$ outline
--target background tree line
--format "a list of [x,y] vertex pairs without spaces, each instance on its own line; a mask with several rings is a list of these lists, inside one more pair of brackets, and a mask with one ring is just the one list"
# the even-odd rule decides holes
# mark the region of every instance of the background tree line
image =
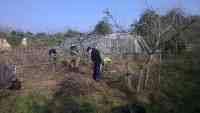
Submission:
[[149,112],[156,113],[161,113],[159,112],[166,113],[170,112],[173,113],[195,113],[200,112],[199,95],[200,97],[199,88],[198,90],[200,80],[199,76],[200,72],[200,58],[199,60],[200,55],[198,51],[200,48],[199,44],[200,42],[200,16],[198,15],[195,16],[187,15],[180,9],[173,9],[164,15],[162,15],[153,10],[146,10],[138,21],[132,25],[132,33],[135,33],[144,37],[145,40],[152,49],[155,48],[157,40],[161,40],[159,47],[162,53],[163,57],[161,64],[161,82],[159,92],[160,93],[166,96],[166,97],[162,99],[159,103],[155,103],[149,108]]
[[[159,45],[159,47],[163,53],[168,53],[173,56],[166,57],[162,60],[161,67],[161,83],[159,91],[155,93],[161,94],[160,102],[154,103],[146,107],[148,112],[149,113],[200,113],[200,103],[199,105],[200,97],[200,75],[200,55],[199,51],[200,47],[199,45],[200,41],[200,15],[191,16],[184,14],[184,12],[179,9],[173,9],[166,14],[162,15],[153,10],[147,10],[141,15],[140,19],[131,26],[131,32],[144,37],[150,48],[155,48],[156,43],[162,36],[162,40],[168,40],[164,43]],[[26,37],[30,39],[32,43],[43,43],[49,46],[53,46],[58,45],[66,38],[70,38],[82,35],[82,33],[78,31],[70,29],[69,31],[51,34],[47,33],[35,33],[19,31],[1,31],[4,35],[12,45],[16,46],[20,44],[22,38]],[[107,20],[102,19],[95,27],[91,32],[97,34],[101,35],[105,35],[114,32],[113,28]],[[181,30],[192,20],[195,22],[189,26],[185,30]],[[178,33],[178,35],[173,35]]]

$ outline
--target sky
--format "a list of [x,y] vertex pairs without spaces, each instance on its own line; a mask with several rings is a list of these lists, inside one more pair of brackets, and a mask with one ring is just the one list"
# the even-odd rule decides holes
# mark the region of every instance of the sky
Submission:
[[58,32],[66,30],[70,28],[78,30],[84,32],[91,31],[94,27],[105,15],[103,11],[108,8],[112,14],[118,21],[122,26],[127,27],[135,21],[138,20],[142,13],[148,8],[152,8],[163,14],[167,12],[170,8],[181,8],[188,14],[196,14],[200,15],[200,0],[0,0],[0,26],[4,26],[7,27],[21,30],[25,31],[38,32]]

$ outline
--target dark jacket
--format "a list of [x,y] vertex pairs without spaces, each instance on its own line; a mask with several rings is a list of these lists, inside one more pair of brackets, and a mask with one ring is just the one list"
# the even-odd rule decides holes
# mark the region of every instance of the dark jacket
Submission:
[[48,54],[50,55],[48,56],[53,56],[57,54],[57,53],[56,49],[50,49]]
[[17,79],[14,67],[11,65],[0,64],[0,89],[3,88],[8,88],[13,84],[11,83],[17,80]]
[[94,63],[99,64],[103,64],[103,63],[99,50],[98,50],[94,48],[92,48],[91,57],[91,58],[93,62]]

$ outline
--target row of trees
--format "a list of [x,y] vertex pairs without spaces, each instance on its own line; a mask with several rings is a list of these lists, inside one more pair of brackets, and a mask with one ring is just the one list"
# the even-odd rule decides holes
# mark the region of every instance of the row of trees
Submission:
[[[5,34],[5,36],[10,44],[14,47],[18,46],[21,42],[23,38],[27,38],[32,41],[29,42],[35,43],[39,43],[46,44],[50,46],[54,46],[58,45],[64,41],[67,38],[79,37],[84,34],[88,34],[87,33],[83,33],[79,31],[71,29],[70,29],[65,32],[52,33],[40,32],[41,33],[24,32],[19,30],[15,30],[11,31],[7,30],[6,31],[2,28],[0,32],[2,33],[0,34]],[[105,35],[111,33],[112,33],[112,29],[110,25],[106,20],[102,20],[95,26],[94,30],[89,33],[91,34],[95,34],[93,33],[100,35]]]
[[[157,11],[150,10],[146,10],[141,16],[139,20],[131,25],[130,26],[130,32],[144,37],[147,43],[151,48],[155,48],[155,44],[161,35],[167,37],[174,33],[178,30],[182,28],[183,26],[189,22],[190,22],[190,18],[185,16],[183,11],[179,9],[174,9],[170,11],[165,15],[161,15],[156,12]],[[51,46],[60,44],[65,38],[77,37],[86,33],[81,33],[80,31],[69,29],[69,30],[65,32],[54,33],[47,33],[43,32],[39,33],[24,32],[20,31],[12,31],[7,33],[8,35],[9,40],[14,40],[13,42],[11,41],[15,45],[23,38],[25,37],[42,41],[47,41]],[[105,17],[95,25],[94,30],[93,30],[88,34],[93,34],[104,35],[116,32],[111,24],[111,23],[108,18]],[[185,47],[184,42],[185,44],[185,39],[181,38],[180,37],[176,37],[169,41],[166,45],[162,46],[162,49],[166,51],[175,52],[173,53],[181,52],[181,50]],[[170,29],[171,29],[170,33],[165,33]],[[115,20],[113,24],[117,24],[115,22]],[[167,26],[170,25],[172,26]],[[172,49],[175,48],[177,49]]]

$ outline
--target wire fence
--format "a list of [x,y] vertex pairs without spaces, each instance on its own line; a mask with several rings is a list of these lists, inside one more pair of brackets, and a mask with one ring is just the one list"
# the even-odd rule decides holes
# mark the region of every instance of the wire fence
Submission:
[[82,37],[75,37],[66,39],[64,43],[60,45],[62,46],[61,47],[65,49],[66,51],[69,50],[70,46],[74,45],[80,47],[80,51],[81,49],[84,53],[84,50],[88,47],[92,47],[97,48],[102,52],[106,54],[134,54],[143,53],[143,51],[139,44],[138,45],[137,38],[140,36],[132,35],[131,35],[127,33],[115,33],[117,34],[112,34],[104,36],[94,35]]

